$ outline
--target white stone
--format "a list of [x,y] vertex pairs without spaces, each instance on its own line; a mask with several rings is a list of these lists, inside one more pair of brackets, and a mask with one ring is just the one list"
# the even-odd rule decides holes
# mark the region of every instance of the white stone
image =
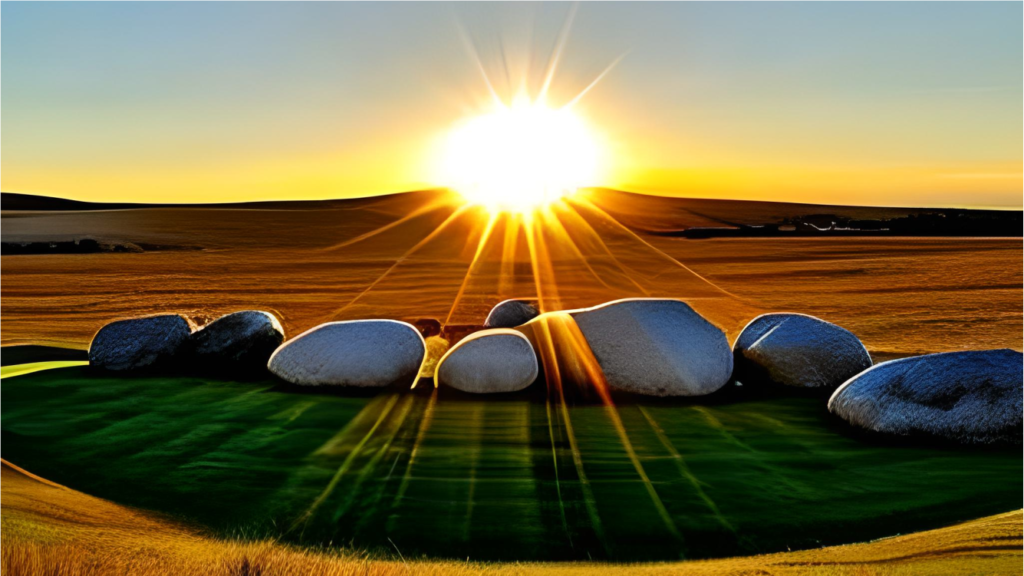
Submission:
[[290,383],[310,386],[327,385],[363,387],[411,386],[416,380],[425,356],[425,343],[420,333],[410,324],[392,320],[358,320],[326,323],[311,329],[284,344],[276,350],[269,360],[268,367],[272,373]]
[[684,302],[668,299],[624,299],[587,309],[569,311],[581,331],[600,366],[610,387],[615,390],[655,396],[698,396],[715,392],[727,383],[732,371],[733,357],[724,332],[706,320]]
[[808,315],[789,313],[775,313],[758,316],[743,329],[734,346],[735,379],[746,385],[769,381],[793,387],[834,389],[853,376],[872,366],[872,361],[868,351],[856,336],[842,327]]
[[435,375],[435,382],[466,392],[477,393],[507,393],[525,389],[537,379],[539,372],[536,354],[529,340],[519,332],[509,329],[488,329],[471,334],[446,353],[439,363]]
[[1024,355],[1010,349],[943,353],[899,359],[879,364],[850,379],[834,392],[828,403],[829,410],[855,426],[886,434],[939,438],[965,444],[993,444],[998,443],[1021,444],[1024,389]]

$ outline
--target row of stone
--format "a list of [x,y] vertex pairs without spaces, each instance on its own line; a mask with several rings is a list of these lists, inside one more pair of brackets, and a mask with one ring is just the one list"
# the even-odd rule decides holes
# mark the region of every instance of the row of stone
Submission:
[[[493,308],[482,329],[465,338],[440,358],[431,374],[437,384],[472,393],[514,392],[530,386],[539,377],[538,349],[583,355],[576,363],[596,362],[606,386],[617,391],[657,396],[697,396],[713,393],[732,381],[745,387],[775,385],[834,390],[828,408],[852,424],[876,431],[905,435],[937,436],[970,443],[1021,442],[1022,354],[1008,350],[935,354],[874,365],[864,345],[849,331],[822,320],[801,314],[767,314],[750,321],[730,349],[725,334],[684,303],[676,300],[630,299],[586,309],[540,314],[529,301],[506,301]],[[412,325],[390,320],[332,322],[318,326],[281,345],[285,334],[276,319],[266,312],[246,311],[225,316],[196,331],[192,323],[181,316],[161,316],[114,322],[99,331],[89,351],[92,365],[114,369],[149,366],[186,356],[210,365],[242,367],[260,365],[293,385],[375,387],[412,384],[420,375],[427,355],[428,344]]]
[[265,368],[267,360],[284,340],[284,330],[275,316],[263,311],[247,310],[226,315],[197,329],[196,323],[190,318],[176,314],[149,316],[116,321],[103,326],[92,339],[89,350],[89,365],[116,371],[162,368],[169,366],[249,371],[255,368]]

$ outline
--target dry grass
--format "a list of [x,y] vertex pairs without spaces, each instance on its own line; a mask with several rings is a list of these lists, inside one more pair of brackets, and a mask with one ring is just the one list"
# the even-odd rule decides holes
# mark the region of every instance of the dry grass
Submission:
[[[215,539],[168,519],[120,506],[46,481],[2,461],[2,573],[9,575],[95,576],[112,574],[151,575],[271,576],[276,575],[361,575],[366,576],[452,574],[617,574],[627,566],[590,563],[541,563],[529,564],[373,559],[349,552],[307,550],[272,542],[232,542]],[[627,565],[631,572],[642,574],[790,575],[795,574],[867,576],[917,574],[1020,574],[1022,558],[1022,512],[1015,511],[942,529],[861,544],[763,556],[704,561]]]

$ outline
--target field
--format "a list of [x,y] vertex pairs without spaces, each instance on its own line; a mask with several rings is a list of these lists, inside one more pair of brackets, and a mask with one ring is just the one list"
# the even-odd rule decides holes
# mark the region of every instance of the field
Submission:
[[[301,391],[270,381],[233,381],[192,376],[110,377],[77,365],[8,366],[18,349],[4,351],[2,425],[5,460],[74,490],[75,505],[129,512],[148,528],[132,546],[159,540],[161,558],[180,563],[196,549],[223,560],[226,573],[242,573],[241,559],[354,571],[518,571],[500,561],[697,559],[809,549],[799,554],[684,564],[693,571],[740,573],[767,565],[772,573],[913,573],[942,565],[946,574],[972,567],[1019,568],[1019,512],[957,528],[861,546],[821,548],[930,529],[1019,509],[1020,456],[1009,450],[958,450],[888,443],[853,435],[827,414],[822,396],[738,394],[694,401],[652,403],[617,397],[614,407],[549,397],[540,384],[524,394],[483,400],[421,385],[416,391],[360,395]],[[1020,239],[952,238],[744,238],[693,240],[628,228],[619,222],[653,221],[659,228],[751,222],[750,208],[653,199],[626,209],[609,199],[561,205],[529,236],[526,222],[447,208],[440,193],[367,200],[261,207],[3,212],[3,240],[45,241],[84,237],[145,247],[142,253],[3,255],[3,345],[44,344],[84,348],[99,327],[115,318],[174,310],[205,320],[245,307],[274,311],[291,337],[321,322],[354,318],[436,319],[453,341],[481,323],[491,305],[507,297],[539,297],[546,310],[587,306],[618,298],[652,296],[684,299],[735,338],[746,322],[763,312],[797,310],[847,326],[862,339],[876,360],[947,350],[1022,347]],[[124,525],[99,519],[89,533],[34,508],[25,499],[55,494],[4,470],[4,537],[15,533],[19,547],[4,546],[4,562],[45,561],[64,545],[68,558],[97,553],[83,542],[96,536],[110,549]],[[535,570],[591,570],[597,565],[530,564]],[[354,549],[398,562],[348,557]],[[309,552],[330,545],[347,551]],[[543,267],[531,256],[543,249]],[[12,493],[21,501],[12,517]]]
[[430,388],[360,397],[294,391],[272,381],[234,382],[191,377],[113,377],[71,366],[3,380],[3,438],[5,457],[44,477],[120,503],[161,512],[227,537],[269,539],[321,547],[340,542],[376,553],[487,560],[660,560],[733,556],[850,543],[951,524],[1019,507],[1020,454],[1004,450],[945,450],[923,446],[893,446],[849,436],[825,411],[822,397],[787,397],[679,402],[622,400],[615,407],[548,400],[542,392],[483,399]]

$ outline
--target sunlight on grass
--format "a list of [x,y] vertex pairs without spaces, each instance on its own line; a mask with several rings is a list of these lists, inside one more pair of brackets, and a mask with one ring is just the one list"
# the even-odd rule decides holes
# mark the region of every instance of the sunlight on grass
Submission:
[[88,361],[51,361],[47,362],[41,362],[13,365],[0,367],[0,379],[29,374],[40,371],[62,368],[88,365]]

